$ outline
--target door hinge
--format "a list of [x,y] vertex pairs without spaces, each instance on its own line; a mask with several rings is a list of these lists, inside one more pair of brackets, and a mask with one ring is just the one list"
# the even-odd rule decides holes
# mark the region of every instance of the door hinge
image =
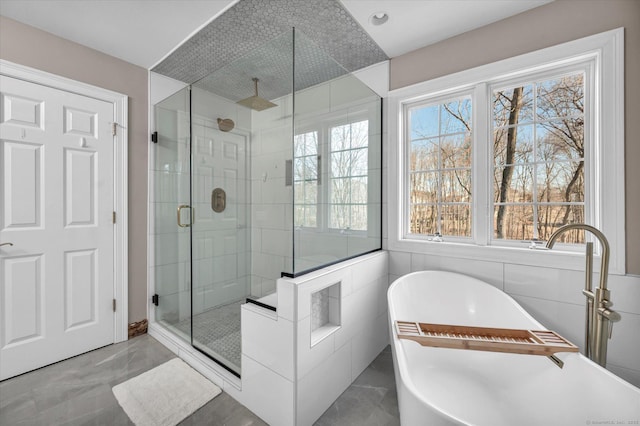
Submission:
[[115,122],[113,122],[112,125],[112,136],[116,136],[117,134],[117,125],[119,125]]
[[117,212],[113,211],[112,216],[112,223],[115,224],[116,222],[116,213]]
[[156,306],[158,306],[159,302],[159,298],[158,294],[154,294],[152,297],[152,303]]
[[113,312],[116,312],[116,299],[113,299],[113,305],[112,303],[113,308]]
[[151,141],[155,143],[159,142],[158,141],[158,132],[156,131],[151,134]]

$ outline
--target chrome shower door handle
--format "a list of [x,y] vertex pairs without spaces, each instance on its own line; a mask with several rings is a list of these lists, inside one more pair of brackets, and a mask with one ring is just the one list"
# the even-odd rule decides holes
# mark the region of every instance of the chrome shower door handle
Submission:
[[[179,227],[190,227],[194,222],[194,210],[191,206],[187,205],[179,205],[177,209],[177,223]],[[182,209],[184,209],[187,208],[191,210],[190,221],[189,223],[183,224],[181,220],[181,215]]]

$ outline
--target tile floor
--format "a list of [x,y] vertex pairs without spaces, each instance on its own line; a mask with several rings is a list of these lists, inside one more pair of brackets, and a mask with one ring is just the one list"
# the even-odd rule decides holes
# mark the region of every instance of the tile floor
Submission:
[[[105,347],[5,381],[0,382],[0,425],[132,425],[110,390],[113,386],[167,361],[176,356],[150,336],[144,335],[122,343]],[[392,362],[391,348],[387,347],[316,422],[317,426],[340,425],[400,425]],[[185,425],[216,425],[235,426],[266,425],[257,416],[223,392],[180,424]]]

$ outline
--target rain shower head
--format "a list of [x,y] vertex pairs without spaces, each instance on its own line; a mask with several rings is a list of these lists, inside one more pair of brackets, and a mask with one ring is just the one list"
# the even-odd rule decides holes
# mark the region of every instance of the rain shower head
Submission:
[[257,111],[260,111],[277,106],[277,105],[269,101],[258,96],[258,83],[259,79],[255,77],[251,79],[254,81],[255,95],[237,102],[239,104]]

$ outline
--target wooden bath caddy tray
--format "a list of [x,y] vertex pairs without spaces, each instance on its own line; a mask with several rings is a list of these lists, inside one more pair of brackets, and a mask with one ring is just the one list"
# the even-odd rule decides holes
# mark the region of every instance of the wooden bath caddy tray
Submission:
[[413,340],[424,346],[512,353],[549,356],[557,352],[578,352],[579,348],[553,331],[545,330],[531,330],[492,328],[422,323],[402,321],[395,321],[398,338]]

